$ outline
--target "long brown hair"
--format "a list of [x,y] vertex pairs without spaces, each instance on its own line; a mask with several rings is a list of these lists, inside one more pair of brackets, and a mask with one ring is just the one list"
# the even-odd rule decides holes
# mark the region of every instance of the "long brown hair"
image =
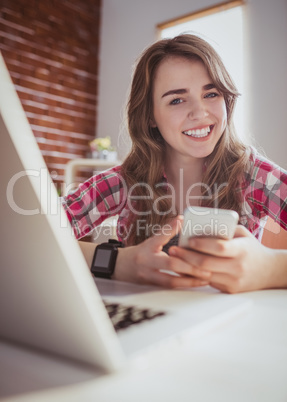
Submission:
[[[241,179],[249,158],[247,148],[237,137],[233,124],[233,113],[236,100],[239,94],[231,78],[216,51],[204,40],[194,35],[184,34],[171,39],[163,39],[153,44],[142,53],[135,69],[127,107],[128,127],[132,142],[132,148],[122,166],[122,173],[129,188],[135,187],[132,193],[136,200],[136,209],[138,216],[134,214],[130,219],[132,224],[138,218],[145,218],[147,228],[151,228],[155,225],[164,225],[175,213],[171,207],[171,200],[166,196],[166,188],[162,186],[163,174],[165,143],[158,129],[151,127],[151,123],[153,115],[153,84],[156,71],[162,61],[171,56],[179,56],[191,60],[200,60],[205,65],[215,87],[223,94],[227,111],[227,126],[211,155],[206,158],[206,168],[202,182],[209,188],[219,188],[208,201],[202,201],[202,205],[211,206],[236,210],[240,214],[240,200],[238,194],[235,190]],[[126,244],[138,244],[150,235],[148,230],[138,233],[134,224]],[[138,185],[138,183],[147,183],[152,190],[152,197],[145,186]],[[154,210],[155,202],[161,214]]]

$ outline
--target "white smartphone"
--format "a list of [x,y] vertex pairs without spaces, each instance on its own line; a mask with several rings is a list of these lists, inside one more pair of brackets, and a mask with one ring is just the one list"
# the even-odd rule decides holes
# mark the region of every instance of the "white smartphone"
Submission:
[[232,210],[194,206],[186,208],[184,212],[184,219],[183,226],[180,233],[179,240],[179,246],[188,248],[188,239],[191,237],[205,236],[206,237],[213,237],[225,239],[229,239],[233,238],[237,223],[238,225],[239,216],[237,212]]

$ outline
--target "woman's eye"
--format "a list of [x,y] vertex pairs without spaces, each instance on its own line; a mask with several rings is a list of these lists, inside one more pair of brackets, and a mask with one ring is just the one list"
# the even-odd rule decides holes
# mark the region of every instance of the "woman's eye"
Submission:
[[209,93],[205,95],[205,98],[214,98],[218,96],[219,96],[219,94],[214,92],[210,93]]
[[172,105],[174,105],[182,103],[183,100],[179,98],[175,98],[177,99],[173,99],[170,103]]

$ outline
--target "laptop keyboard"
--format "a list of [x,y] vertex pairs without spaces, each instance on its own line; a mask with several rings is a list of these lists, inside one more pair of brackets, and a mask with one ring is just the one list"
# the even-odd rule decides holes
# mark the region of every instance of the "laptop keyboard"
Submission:
[[128,306],[113,302],[109,302],[104,300],[104,304],[114,327],[116,331],[122,330],[132,325],[141,323],[145,321],[154,319],[161,316],[165,315],[166,313],[162,311],[156,311],[146,308],[141,308],[133,306]]

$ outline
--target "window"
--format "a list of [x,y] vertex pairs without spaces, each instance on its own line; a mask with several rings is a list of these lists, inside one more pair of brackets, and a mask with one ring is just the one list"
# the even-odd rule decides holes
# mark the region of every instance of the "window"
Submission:
[[238,100],[235,111],[234,120],[237,131],[240,136],[244,138],[245,132],[244,121],[243,117],[244,111],[244,76],[243,72],[244,66],[243,37],[243,1],[232,1],[227,3],[223,3],[214,7],[202,10],[198,12],[167,22],[158,25],[159,38],[164,38],[173,37],[182,33],[192,33],[201,37],[211,44],[220,55],[227,69],[231,75],[241,95]]

